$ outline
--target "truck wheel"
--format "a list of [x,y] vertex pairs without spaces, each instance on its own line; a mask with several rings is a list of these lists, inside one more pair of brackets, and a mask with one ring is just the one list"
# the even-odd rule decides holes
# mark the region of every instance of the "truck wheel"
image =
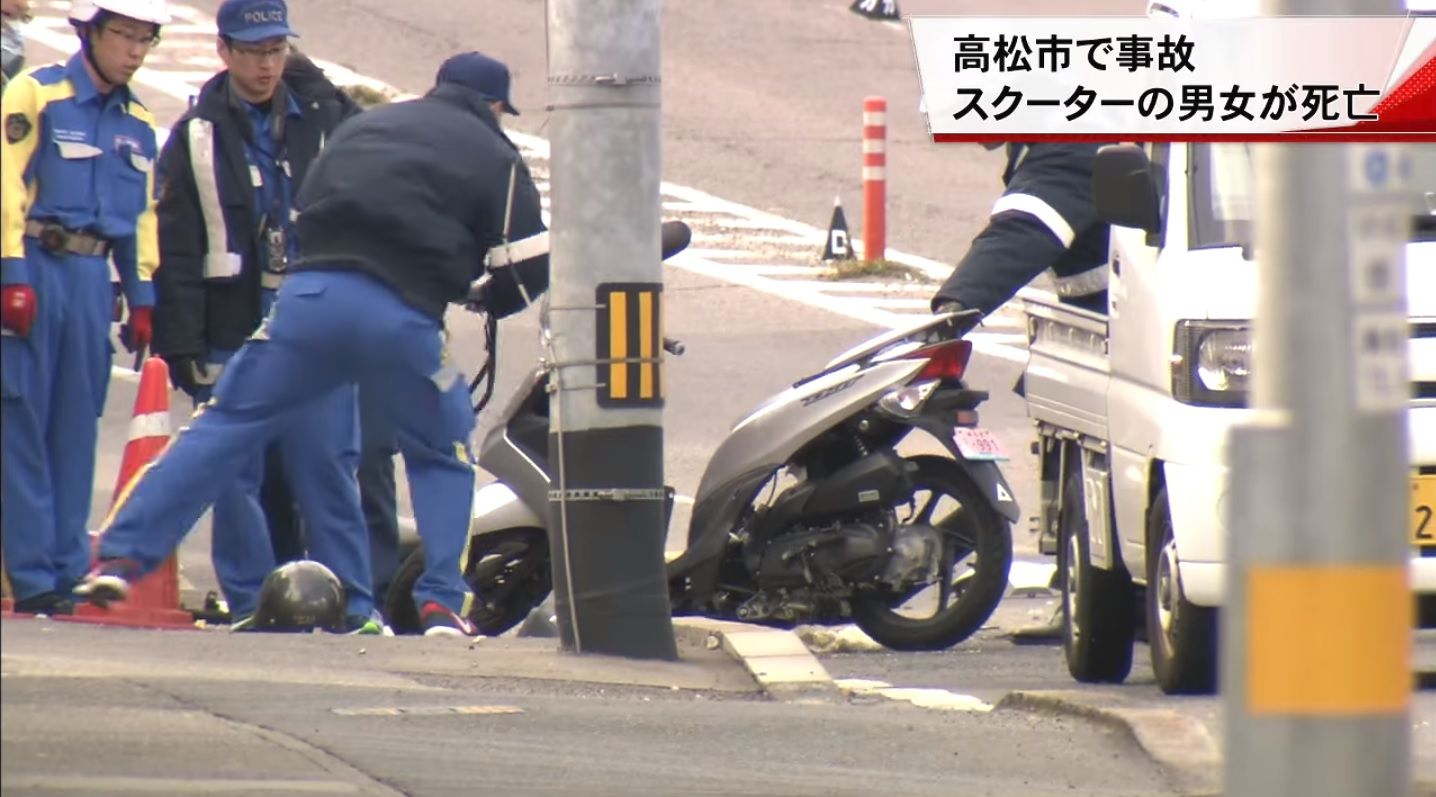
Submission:
[[1148,516],[1149,540],[1147,559],[1147,586],[1146,591],[1148,636],[1153,669],[1159,686],[1165,694],[1205,694],[1213,692],[1216,686],[1218,653],[1218,626],[1216,609],[1191,604],[1184,596],[1179,575],[1178,558],[1167,491],[1164,486],[1158,493]]
[[1074,473],[1068,476],[1059,518],[1059,565],[1061,569],[1064,652],[1070,674],[1078,681],[1087,683],[1122,682],[1131,671],[1135,625],[1132,621],[1134,593],[1129,574],[1120,567],[1109,570],[1097,569],[1090,561],[1084,490],[1080,475]]

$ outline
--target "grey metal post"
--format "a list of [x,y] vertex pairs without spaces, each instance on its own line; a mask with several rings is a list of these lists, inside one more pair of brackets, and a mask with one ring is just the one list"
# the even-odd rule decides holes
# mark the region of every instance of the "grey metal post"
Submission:
[[[1409,721],[1412,600],[1407,580],[1409,491],[1407,339],[1404,246],[1414,213],[1412,198],[1397,187],[1407,154],[1399,147],[1361,144],[1256,144],[1256,263],[1261,281],[1254,332],[1253,399],[1260,420],[1232,434],[1228,516],[1230,565],[1223,621],[1223,688],[1226,712],[1226,793],[1235,797],[1406,797],[1411,783]],[[1401,14],[1391,0],[1264,0],[1268,16]]]
[[638,658],[676,658],[664,560],[666,525],[663,479],[660,217],[660,48],[658,0],[549,0],[547,7],[551,151],[551,290],[545,332],[551,364],[550,471],[550,541],[553,552],[555,599],[562,648],[579,653],[602,653]]

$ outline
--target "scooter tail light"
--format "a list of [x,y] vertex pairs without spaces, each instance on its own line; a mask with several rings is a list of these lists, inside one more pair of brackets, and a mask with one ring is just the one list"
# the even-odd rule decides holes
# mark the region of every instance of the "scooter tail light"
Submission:
[[960,380],[963,376],[971,355],[972,343],[966,339],[945,342],[917,350],[910,355],[909,359],[927,358],[928,362],[914,379],[916,381],[935,379],[947,382]]

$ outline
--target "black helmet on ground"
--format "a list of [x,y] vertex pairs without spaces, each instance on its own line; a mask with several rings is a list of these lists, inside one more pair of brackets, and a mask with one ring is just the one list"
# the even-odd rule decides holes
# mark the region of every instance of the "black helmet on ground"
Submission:
[[315,561],[301,560],[283,564],[267,576],[261,587],[251,629],[255,631],[302,632],[321,630],[340,633],[344,632],[346,601],[342,584],[329,568]]

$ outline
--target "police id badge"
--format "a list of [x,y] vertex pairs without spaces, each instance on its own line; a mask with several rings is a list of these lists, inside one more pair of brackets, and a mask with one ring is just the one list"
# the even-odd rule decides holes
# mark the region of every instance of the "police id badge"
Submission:
[[266,229],[264,233],[264,242],[266,247],[267,259],[266,267],[268,271],[276,273],[285,273],[287,269],[287,237],[283,228],[276,228],[272,227]]

